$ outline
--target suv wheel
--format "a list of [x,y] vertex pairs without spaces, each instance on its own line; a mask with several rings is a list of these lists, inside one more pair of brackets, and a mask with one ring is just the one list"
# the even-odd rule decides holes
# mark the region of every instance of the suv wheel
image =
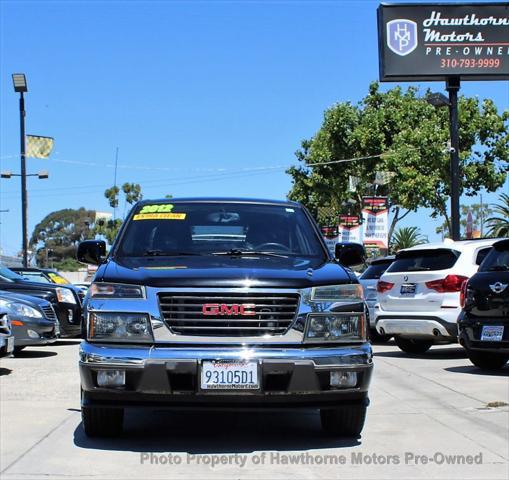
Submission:
[[499,369],[503,368],[506,363],[509,359],[508,355],[502,355],[488,352],[468,351],[468,355],[471,362],[476,366],[482,369],[487,370]]
[[367,407],[363,405],[350,405],[332,409],[321,409],[320,414],[322,429],[327,433],[331,435],[345,437],[358,437],[363,429],[366,415]]
[[375,328],[371,328],[373,329],[370,329],[369,334],[370,340],[374,343],[380,343],[384,344],[389,342],[392,337],[391,335],[383,335],[378,332]]
[[117,436],[122,433],[124,410],[117,408],[98,408],[81,406],[83,428],[86,435],[90,437],[106,437]]
[[403,351],[407,353],[416,354],[422,354],[426,352],[432,346],[433,342],[425,340],[419,340],[404,338],[397,336],[396,335],[395,340],[396,345]]

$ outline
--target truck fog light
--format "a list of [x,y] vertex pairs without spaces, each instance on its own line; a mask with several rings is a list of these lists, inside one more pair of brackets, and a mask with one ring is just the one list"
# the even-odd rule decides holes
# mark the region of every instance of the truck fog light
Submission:
[[36,332],[28,328],[27,333],[30,338],[35,338],[33,339],[39,338],[39,334]]
[[357,372],[348,372],[330,371],[330,386],[337,388],[352,388],[356,386],[357,382]]
[[98,386],[103,387],[121,387],[125,386],[125,370],[101,370],[97,372],[97,382]]

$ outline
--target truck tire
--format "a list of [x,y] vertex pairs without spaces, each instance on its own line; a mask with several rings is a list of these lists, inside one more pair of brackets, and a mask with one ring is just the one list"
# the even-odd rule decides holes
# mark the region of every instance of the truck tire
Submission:
[[123,424],[124,410],[117,408],[96,408],[83,406],[81,409],[83,427],[86,435],[90,437],[106,437],[117,436],[122,433]]
[[502,355],[494,353],[488,352],[468,351],[468,356],[471,362],[476,366],[481,369],[486,370],[491,370],[500,369],[504,367],[509,358],[507,355]]
[[403,351],[407,353],[414,354],[422,354],[428,351],[434,342],[425,340],[417,340],[400,337],[396,335],[395,340],[396,345]]
[[351,405],[330,409],[321,409],[320,414],[322,429],[328,434],[343,437],[358,437],[360,434],[363,428],[366,416],[367,407],[363,405]]

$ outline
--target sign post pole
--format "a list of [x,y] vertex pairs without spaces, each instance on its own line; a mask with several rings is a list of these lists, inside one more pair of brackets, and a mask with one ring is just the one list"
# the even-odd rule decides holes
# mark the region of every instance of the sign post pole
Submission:
[[458,111],[458,92],[460,88],[460,77],[448,77],[446,81],[446,88],[449,94],[450,150],[450,166],[451,188],[451,236],[454,241],[460,240],[460,184],[459,151]]

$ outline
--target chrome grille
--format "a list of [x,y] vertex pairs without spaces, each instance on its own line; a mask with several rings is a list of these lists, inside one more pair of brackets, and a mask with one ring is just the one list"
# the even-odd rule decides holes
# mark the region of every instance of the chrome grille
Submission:
[[54,310],[52,306],[51,305],[47,305],[42,307],[41,308],[46,318],[50,320],[56,320],[56,315]]
[[[286,332],[294,320],[297,310],[299,299],[298,294],[256,293],[213,293],[193,294],[159,293],[159,303],[165,321],[173,333],[194,336],[251,336],[280,335]],[[240,311],[245,307],[242,315]]]

